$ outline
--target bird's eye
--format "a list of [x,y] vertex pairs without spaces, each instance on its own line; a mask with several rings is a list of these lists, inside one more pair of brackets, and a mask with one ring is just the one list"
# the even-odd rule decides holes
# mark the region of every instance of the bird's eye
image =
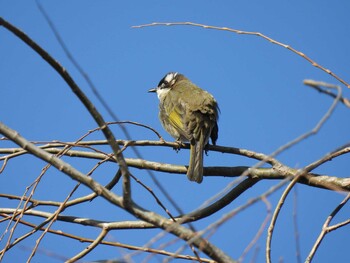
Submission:
[[173,84],[174,86],[175,80],[175,76],[176,78],[177,73],[176,73],[170,72],[172,73],[169,73],[163,77],[163,79],[159,82],[158,87],[162,89],[163,88],[170,88]]
[[163,79],[162,82],[161,80],[158,86],[159,87],[162,89],[167,87],[168,85],[169,87],[169,82],[167,80]]

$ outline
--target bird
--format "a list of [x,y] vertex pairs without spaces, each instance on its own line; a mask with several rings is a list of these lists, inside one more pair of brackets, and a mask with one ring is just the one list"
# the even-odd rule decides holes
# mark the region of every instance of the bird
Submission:
[[184,75],[177,72],[169,72],[161,79],[157,87],[147,91],[157,93],[159,101],[159,114],[158,116],[163,127],[178,143],[189,142],[190,146],[190,158],[187,170],[187,178],[191,181],[201,183],[203,179],[203,153],[210,138],[214,146],[218,138],[218,119],[220,110],[218,104],[213,95],[194,84]]

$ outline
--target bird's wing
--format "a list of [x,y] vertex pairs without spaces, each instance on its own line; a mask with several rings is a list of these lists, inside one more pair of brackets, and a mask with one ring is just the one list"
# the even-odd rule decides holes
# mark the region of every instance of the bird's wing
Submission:
[[178,106],[174,106],[168,115],[170,124],[176,129],[181,136],[182,139],[190,140],[190,136],[187,130],[186,124],[184,123],[184,119],[185,109],[180,105]]
[[182,113],[179,109],[178,107],[174,107],[170,113],[169,114],[169,119],[170,123],[178,129],[181,129],[181,131],[184,127],[182,120]]

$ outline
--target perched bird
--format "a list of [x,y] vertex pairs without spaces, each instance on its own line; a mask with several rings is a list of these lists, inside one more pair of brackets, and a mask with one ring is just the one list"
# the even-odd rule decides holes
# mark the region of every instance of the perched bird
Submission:
[[203,152],[205,147],[208,143],[210,137],[213,144],[215,145],[218,135],[218,127],[217,123],[219,110],[217,102],[211,94],[203,90],[194,84],[182,74],[175,72],[170,72],[162,78],[157,87],[149,90],[149,92],[156,92],[159,99],[159,118],[162,125],[167,132],[179,142],[190,142],[190,159],[187,171],[187,176],[190,181],[201,183],[203,179]]

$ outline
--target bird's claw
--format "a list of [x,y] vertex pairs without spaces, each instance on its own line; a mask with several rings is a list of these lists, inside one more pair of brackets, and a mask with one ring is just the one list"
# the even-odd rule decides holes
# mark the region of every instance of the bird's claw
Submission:
[[186,145],[184,143],[179,140],[176,140],[175,143],[174,147],[172,148],[178,153],[182,146],[183,147]]
[[206,156],[208,156],[209,148],[209,144],[206,144],[204,148],[204,152]]

